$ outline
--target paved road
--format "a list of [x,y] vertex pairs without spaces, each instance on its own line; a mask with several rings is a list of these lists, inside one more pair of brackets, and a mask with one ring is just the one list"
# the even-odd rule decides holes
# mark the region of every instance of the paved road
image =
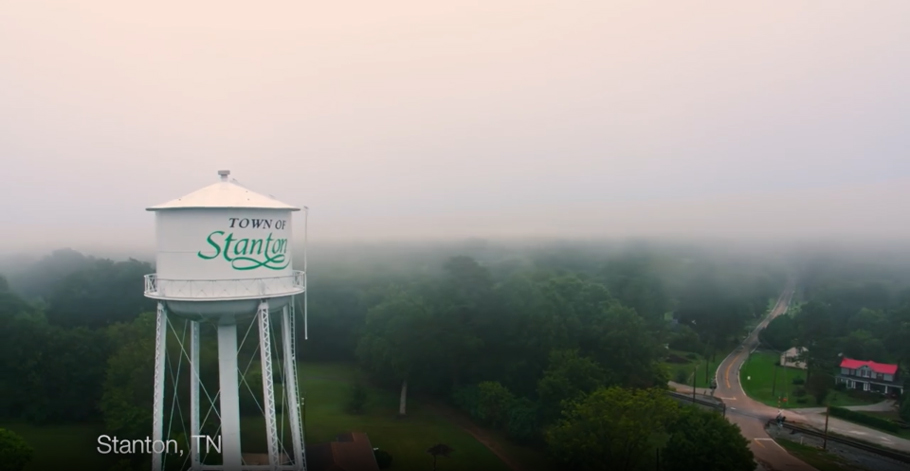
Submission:
[[743,363],[748,357],[750,351],[758,345],[758,333],[770,320],[786,311],[793,294],[793,287],[789,286],[782,294],[773,310],[749,335],[740,347],[730,354],[719,366],[716,374],[717,388],[715,396],[727,403],[727,419],[739,426],[743,434],[750,442],[750,446],[761,469],[768,471],[814,471],[814,468],[789,454],[766,433],[764,428],[767,420],[776,416],[776,410],[749,398],[742,389],[739,379],[739,371]]

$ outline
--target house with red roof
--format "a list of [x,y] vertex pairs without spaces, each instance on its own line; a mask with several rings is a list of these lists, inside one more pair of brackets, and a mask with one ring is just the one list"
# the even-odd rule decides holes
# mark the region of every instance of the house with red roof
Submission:
[[878,392],[886,395],[903,393],[903,385],[899,378],[898,365],[894,364],[886,364],[853,359],[844,357],[840,364],[840,370],[835,382],[845,384],[847,389],[856,389],[871,392]]

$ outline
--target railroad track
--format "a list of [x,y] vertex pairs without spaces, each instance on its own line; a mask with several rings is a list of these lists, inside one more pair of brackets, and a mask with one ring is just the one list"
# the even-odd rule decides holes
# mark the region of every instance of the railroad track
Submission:
[[675,399],[717,409],[721,409],[724,408],[724,403],[718,399],[707,399],[707,396],[703,396],[694,398],[691,394],[686,394],[674,391],[667,391],[667,394]]
[[[827,436],[828,441],[845,445],[874,454],[900,462],[910,464],[910,454],[905,453],[876,446],[863,442],[836,435],[828,434]],[[783,427],[794,432],[801,433],[805,435],[822,438],[826,435],[824,433],[813,429],[805,428],[784,422]],[[776,421],[772,419],[768,421],[768,425],[772,426],[776,425]]]

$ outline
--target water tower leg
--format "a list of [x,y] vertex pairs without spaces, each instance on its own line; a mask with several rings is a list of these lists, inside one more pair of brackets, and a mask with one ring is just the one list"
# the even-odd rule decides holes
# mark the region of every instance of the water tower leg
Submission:
[[293,345],[293,336],[291,319],[289,306],[285,306],[282,311],[283,356],[285,360],[285,373],[284,384],[289,415],[293,447],[293,463],[298,470],[306,469],[303,457],[300,414],[296,368],[296,360]]
[[[164,386],[165,374],[164,369],[166,362],[167,314],[165,305],[162,301],[157,304],[156,327],[156,337],[155,342],[156,346],[155,355],[153,405],[153,426],[152,437],[153,443],[160,443],[163,439]],[[162,467],[162,453],[154,451],[153,446],[152,465],[152,471],[161,471]]]
[[237,344],[237,328],[236,323],[218,324],[218,344],[219,366],[220,399],[221,437],[223,466],[226,471],[240,471],[242,464],[241,442],[240,431]]
[[274,388],[272,369],[271,346],[269,316],[269,306],[268,301],[261,301],[258,312],[259,320],[260,347],[264,408],[269,459],[269,463],[274,471],[280,463],[277,430],[277,424],[275,411]]
[[199,373],[200,329],[199,322],[190,321],[190,336],[190,365],[191,369],[190,386],[190,397],[191,401],[190,406],[190,435],[191,457],[191,470],[198,471],[201,469],[200,462],[200,454],[199,447],[201,438],[200,435],[200,415],[199,406],[200,402],[199,389],[200,382]]

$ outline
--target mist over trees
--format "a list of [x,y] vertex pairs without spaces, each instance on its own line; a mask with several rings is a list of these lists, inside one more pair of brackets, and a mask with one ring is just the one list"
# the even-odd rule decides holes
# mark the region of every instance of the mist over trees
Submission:
[[[801,356],[809,368],[805,389],[820,403],[835,386],[833,374],[842,358],[847,357],[859,360],[896,364],[905,372],[910,363],[910,264],[903,257],[858,257],[849,253],[840,257],[812,256],[801,259],[798,268],[800,291],[789,315],[776,318],[760,333],[760,339],[768,347],[780,351],[795,347],[807,349]],[[910,420],[908,401],[905,396],[903,418]],[[903,373],[906,388],[909,374]]]
[[[409,399],[452,404],[483,426],[500,430],[517,443],[546,448],[556,463],[586,467],[610,450],[592,450],[588,464],[576,463],[568,437],[593,425],[586,411],[628,402],[648,391],[665,389],[670,374],[663,365],[670,347],[710,355],[725,354],[777,296],[790,275],[806,278],[804,297],[830,293],[846,317],[836,323],[823,320],[830,313],[805,305],[789,327],[775,320],[762,335],[765,339],[777,328],[780,346],[799,340],[821,345],[834,333],[852,348],[874,351],[880,341],[886,355],[904,355],[886,323],[903,320],[901,283],[896,277],[884,288],[858,283],[852,298],[809,275],[831,271],[786,264],[774,255],[680,245],[602,243],[500,246],[475,241],[461,245],[354,247],[349,255],[309,257],[309,340],[300,340],[299,357],[304,360],[357,362],[375,385],[397,391],[400,398],[399,413],[407,417]],[[155,270],[151,264],[131,259],[117,262],[59,250],[8,275],[8,282],[0,283],[0,346],[5,364],[0,373],[0,416],[40,423],[99,420],[122,437],[145,436],[150,426],[154,332],[154,304],[142,296],[142,276]],[[735,434],[694,413],[671,410],[649,425],[667,436],[703,433],[710,444],[728,440],[711,434]],[[641,453],[627,459],[631,470],[639,463],[653,468],[656,449],[680,463],[699,463],[696,439],[674,448],[655,434],[632,448]],[[241,398],[241,413],[254,412],[260,388],[254,387]],[[217,359],[213,334],[204,342],[202,359]],[[745,461],[748,449],[737,441],[730,455]],[[203,386],[217,391],[217,375],[202,378]],[[257,354],[251,347],[242,349],[241,363]],[[167,344],[177,350],[179,327]]]

